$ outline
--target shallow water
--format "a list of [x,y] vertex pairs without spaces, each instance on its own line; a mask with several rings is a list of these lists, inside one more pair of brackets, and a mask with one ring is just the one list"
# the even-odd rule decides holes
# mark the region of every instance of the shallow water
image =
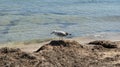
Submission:
[[63,30],[69,32],[70,34],[71,32],[74,37],[79,36],[95,35],[96,34],[102,33],[106,34],[107,33],[111,33],[110,37],[112,34],[113,33],[117,35],[120,31],[120,1],[116,0],[59,0],[61,1],[55,0],[28,0],[0,0],[0,40],[1,44],[2,42],[21,41],[36,39],[45,39],[53,37],[54,36],[49,33],[53,30]]

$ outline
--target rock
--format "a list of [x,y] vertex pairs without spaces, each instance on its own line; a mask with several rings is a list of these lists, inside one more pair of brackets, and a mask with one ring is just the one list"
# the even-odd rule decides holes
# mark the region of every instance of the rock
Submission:
[[2,53],[10,53],[22,51],[18,48],[13,48],[15,49],[11,48],[5,47],[3,48],[1,48],[0,51]]
[[44,45],[41,47],[36,51],[34,52],[39,52],[41,50],[48,49],[52,49],[51,45],[52,46],[54,46],[67,47],[76,47],[83,48],[83,45],[82,45],[75,41],[71,41],[67,40],[68,41],[58,40],[54,40],[52,41],[48,44]]
[[101,40],[96,40],[98,41],[94,41],[87,43],[89,44],[96,45],[100,45],[106,48],[117,48],[117,44],[114,42]]

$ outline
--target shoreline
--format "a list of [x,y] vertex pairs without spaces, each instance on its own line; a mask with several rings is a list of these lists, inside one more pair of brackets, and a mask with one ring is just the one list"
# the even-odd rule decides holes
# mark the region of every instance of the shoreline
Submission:
[[[27,41],[21,42],[11,42],[3,44],[0,44],[0,48],[5,47],[15,48],[19,48],[24,51],[26,52],[30,52],[30,53],[41,47],[43,45],[48,43],[53,40],[57,40],[57,38],[55,38],[51,39],[39,40],[39,39]],[[85,44],[91,42],[91,41],[100,40],[114,41],[120,41],[120,37],[118,36],[119,37],[113,36],[108,38],[108,36],[107,36],[103,38],[102,36],[102,38],[99,36],[83,36],[85,37],[81,37],[67,38],[63,39],[65,40],[69,40],[74,41],[72,40],[76,41],[81,44]],[[110,35],[109,34],[109,36],[110,36]],[[113,37],[115,38],[112,38]]]
[[[64,38],[65,39],[77,39],[75,38],[80,39],[78,38],[82,39],[80,38],[86,39],[84,38],[88,39],[101,40],[120,40],[120,35],[119,37],[120,33],[120,32],[101,32],[99,33],[87,34],[79,36],[76,36],[72,35],[72,37],[68,38],[70,37],[66,38],[68,37]],[[16,41],[18,40],[13,41],[15,40],[11,41],[13,40],[9,41],[4,41],[6,42],[2,41],[4,42],[0,42],[0,46],[1,44],[14,43],[19,43],[23,42],[28,43],[32,43],[36,42],[40,43],[46,41],[53,40],[51,39],[56,39],[59,37],[53,36],[51,34],[51,36],[47,38],[48,37],[41,38],[40,36],[40,38],[25,40],[20,40]]]

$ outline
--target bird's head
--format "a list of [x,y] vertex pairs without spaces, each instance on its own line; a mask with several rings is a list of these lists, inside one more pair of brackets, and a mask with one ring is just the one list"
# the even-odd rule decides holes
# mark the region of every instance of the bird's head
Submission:
[[66,32],[66,35],[73,35],[71,34]]

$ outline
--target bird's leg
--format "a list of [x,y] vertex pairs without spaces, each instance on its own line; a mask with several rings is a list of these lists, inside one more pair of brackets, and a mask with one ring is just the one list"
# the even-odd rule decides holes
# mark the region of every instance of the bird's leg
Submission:
[[59,39],[60,41],[60,36]]
[[63,41],[63,36],[62,39]]
[[59,37],[59,40],[62,40],[62,37]]

